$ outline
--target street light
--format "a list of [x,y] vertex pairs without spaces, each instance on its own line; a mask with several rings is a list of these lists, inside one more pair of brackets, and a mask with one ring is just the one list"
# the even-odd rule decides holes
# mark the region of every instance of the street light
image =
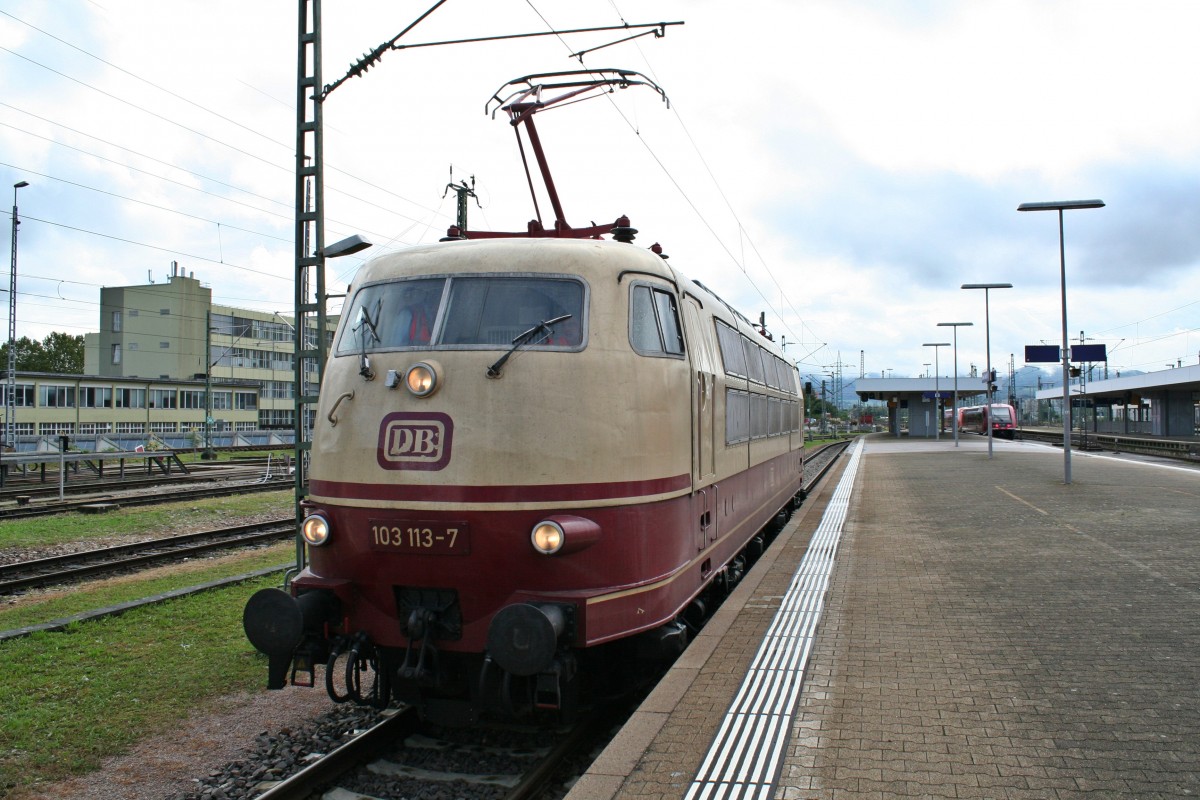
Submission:
[[12,243],[9,294],[8,341],[7,365],[5,393],[5,416],[4,445],[12,447],[16,452],[15,435],[15,378],[16,356],[15,348],[16,340],[16,288],[18,253],[18,236],[19,220],[17,198],[18,190],[29,185],[27,181],[21,181],[14,184],[14,196],[12,214],[12,230],[11,239]]
[[1091,209],[1104,207],[1105,203],[1098,199],[1086,200],[1037,202],[1023,203],[1018,206],[1018,211],[1033,211],[1054,210],[1058,212],[1060,252],[1061,307],[1062,327],[1063,418],[1064,484],[1071,484],[1070,438],[1071,424],[1071,413],[1069,393],[1069,354],[1067,332],[1067,315],[1065,269],[1065,251],[1063,231],[1063,210]]
[[950,346],[950,343],[939,342],[941,343],[924,343],[923,346],[928,347],[933,347],[935,352],[934,372],[935,382],[934,404],[935,412],[935,441],[940,440],[941,417],[940,408],[939,367],[938,355],[940,346]]
[[955,447],[959,447],[959,429],[957,409],[957,397],[958,393],[957,372],[957,327],[962,326],[973,326],[973,322],[944,322],[936,324],[939,326],[947,326],[952,327],[953,333],[954,382],[953,410],[952,412],[953,434]]
[[983,289],[985,293],[985,340],[987,364],[985,386],[986,384],[987,406],[984,417],[988,440],[988,458],[993,459],[992,390],[992,370],[990,358],[990,327],[989,304],[989,291],[993,289],[1012,288],[1012,283],[979,283],[977,284],[962,284],[961,289]]

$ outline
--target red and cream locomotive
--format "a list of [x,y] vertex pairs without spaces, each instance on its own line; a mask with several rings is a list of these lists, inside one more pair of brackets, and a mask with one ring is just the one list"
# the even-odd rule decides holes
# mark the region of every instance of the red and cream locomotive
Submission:
[[411,702],[443,720],[469,720],[482,710],[569,710],[574,699],[651,657],[678,654],[705,605],[734,585],[769,531],[801,499],[803,402],[798,373],[777,344],[705,287],[687,279],[654,249],[637,246],[627,219],[578,231],[560,222],[553,229],[509,238],[452,230],[464,239],[417,247],[373,259],[363,266],[351,285],[325,372],[312,448],[302,531],[308,545],[308,566],[290,582],[290,592],[263,589],[248,604],[244,620],[251,641],[270,656],[272,688],[324,661],[330,694],[372,703]]

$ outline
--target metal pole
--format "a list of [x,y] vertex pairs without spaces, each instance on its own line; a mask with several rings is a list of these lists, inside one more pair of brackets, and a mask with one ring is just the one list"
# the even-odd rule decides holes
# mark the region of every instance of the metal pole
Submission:
[[205,443],[201,458],[207,460],[215,459],[216,455],[212,447],[211,438],[211,432],[213,420],[212,413],[213,409],[212,400],[212,378],[211,335],[212,330],[211,321],[211,311],[207,311],[206,316],[205,383],[205,404],[204,437]]
[[1065,253],[1063,219],[1063,208],[1058,208],[1060,243],[1061,316],[1062,328],[1062,354],[1063,408],[1064,483],[1068,485],[1072,483],[1071,466],[1071,411],[1069,393],[1069,355],[1067,327],[1067,315],[1065,269]]
[[[17,198],[18,190],[29,185],[27,181],[21,181],[14,184],[14,196],[12,213],[11,260],[9,292],[8,344],[7,363],[4,406],[5,410],[4,446],[11,447],[16,455],[15,428],[16,315],[16,297],[17,281],[19,216]],[[6,477],[6,470],[0,470],[0,486]]]
[[952,421],[955,446],[959,447],[959,432],[957,399],[958,393],[958,383],[957,379],[958,375],[957,360],[957,328],[961,326],[973,326],[972,322],[943,322],[938,324],[939,327],[952,327],[953,333],[954,384],[954,394],[952,404]]
[[1071,415],[1069,385],[1070,368],[1069,363],[1069,350],[1067,334],[1067,318],[1065,264],[1065,246],[1063,216],[1064,210],[1092,209],[1105,207],[1105,203],[1098,199],[1086,200],[1059,201],[1023,203],[1018,206],[1018,211],[1035,211],[1054,210],[1058,212],[1060,246],[1060,267],[1062,323],[1063,417],[1064,483],[1069,485],[1071,481],[1070,446]]
[[953,334],[953,351],[954,373],[952,409],[952,414],[953,436],[955,447],[959,447],[959,429],[957,415],[957,397],[958,393],[957,368],[957,325],[952,326]]
[[939,347],[935,346],[935,360],[934,364],[935,390],[934,404],[935,412],[935,441],[940,441],[941,420],[940,403],[938,353]]
[[966,289],[983,289],[985,293],[985,330],[986,362],[985,385],[986,393],[985,420],[988,442],[988,458],[993,459],[992,404],[993,400],[992,391],[992,369],[990,355],[990,289],[997,288],[1013,288],[1011,283],[988,283],[986,284],[963,284],[961,288]]
[[988,458],[993,459],[993,437],[991,416],[992,412],[992,392],[990,350],[990,332],[989,289],[985,287],[985,337],[986,359],[986,388],[987,406],[984,421],[987,429],[988,447]]

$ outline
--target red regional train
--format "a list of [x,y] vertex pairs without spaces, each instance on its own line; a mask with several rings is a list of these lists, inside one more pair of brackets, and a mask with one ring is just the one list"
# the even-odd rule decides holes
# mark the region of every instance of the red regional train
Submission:
[[451,228],[453,240],[385,255],[365,263],[351,284],[327,365],[312,440],[309,485],[301,528],[309,561],[286,590],[262,589],[247,605],[244,620],[249,640],[269,656],[269,688],[315,675],[314,665],[325,662],[326,688],[334,699],[385,705],[393,700],[416,704],[430,718],[465,724],[490,711],[510,716],[567,715],[574,707],[643,671],[648,659],[677,655],[713,603],[730,590],[803,496],[803,397],[798,372],[772,338],[702,285],[675,270],[656,248],[637,247],[629,221],[571,229],[560,216],[554,227],[509,236]]
[[1014,406],[1006,404],[991,404],[991,415],[988,414],[988,406],[979,406],[960,408],[960,430],[972,432],[986,436],[989,416],[991,420],[993,437],[1013,439],[1017,426],[1017,416]]

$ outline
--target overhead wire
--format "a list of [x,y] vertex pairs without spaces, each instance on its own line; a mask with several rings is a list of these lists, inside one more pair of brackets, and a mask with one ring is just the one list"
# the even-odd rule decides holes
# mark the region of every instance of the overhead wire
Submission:
[[[748,273],[743,260],[737,257],[658,154],[641,134],[639,126],[635,125],[613,99],[611,95],[606,95],[611,105],[687,204],[734,264],[738,265],[750,285],[769,307],[775,305]],[[745,235],[767,274],[779,289],[782,297],[786,296],[782,286],[762,257],[708,163],[684,122],[676,104],[672,103],[671,108],[692,147],[739,227],[739,235]],[[549,29],[554,30],[553,26],[531,0],[526,0],[527,4]],[[812,332],[800,313],[789,301],[784,301],[805,328]],[[625,18],[613,0],[608,0],[618,18],[625,24]],[[783,313],[779,313],[780,323],[790,332],[794,334]],[[655,73],[643,51],[638,47],[652,77]],[[569,52],[573,49],[559,36],[560,41]]]
[[[270,167],[291,173],[291,169],[185,125],[85,81],[79,79],[8,48],[0,46],[1,50],[60,77],[96,92],[169,124],[174,125],[201,138],[232,150],[247,157],[263,163]],[[292,151],[291,146],[272,138],[229,117],[193,101],[178,93],[145,78],[106,59],[100,57],[50,32],[29,23],[7,12],[0,11],[6,16],[66,46],[151,87],[186,103],[225,122],[233,124],[258,136],[275,145]],[[327,165],[328,170],[348,178],[410,204],[427,212],[434,211],[427,206],[404,197],[393,191],[332,165]],[[421,221],[384,206],[335,187],[326,187],[346,196],[419,224]],[[111,142],[105,143],[178,169],[183,168]],[[214,179],[210,177],[196,175],[239,191],[247,191],[235,186]],[[82,135],[102,141],[98,138],[82,132],[66,128]],[[22,113],[29,113],[4,103],[4,105]],[[261,198],[273,203],[281,202],[266,198]],[[346,226],[360,230],[359,226]],[[382,234],[372,233],[371,235],[379,236]],[[195,175],[188,170],[182,170]],[[39,117],[45,121],[54,123]]]

